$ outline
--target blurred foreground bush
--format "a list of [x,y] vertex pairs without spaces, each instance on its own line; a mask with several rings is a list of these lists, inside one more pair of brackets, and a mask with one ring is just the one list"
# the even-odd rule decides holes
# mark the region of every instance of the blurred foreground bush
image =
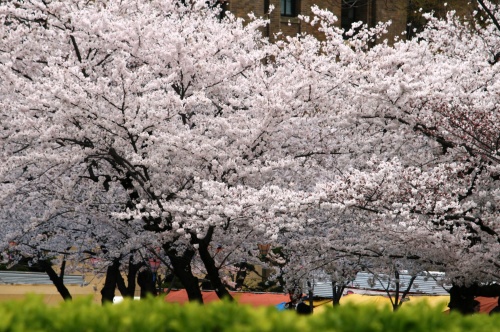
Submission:
[[447,331],[500,331],[500,314],[495,316],[477,315],[463,317],[456,314],[446,314],[423,304],[401,309],[395,313],[386,308],[343,306],[334,309],[330,306],[320,313],[309,316],[298,315],[293,311],[278,311],[274,307],[258,308],[222,302],[215,302],[204,306],[196,304],[180,305],[166,303],[159,299],[151,299],[140,301],[125,301],[119,304],[102,306],[92,303],[91,299],[63,303],[57,306],[48,306],[43,303],[41,298],[30,296],[26,300],[0,303],[0,331],[69,331],[73,332],[82,331],[104,332],[109,331],[171,332],[224,331],[238,332],[245,331],[301,332],[314,331]]

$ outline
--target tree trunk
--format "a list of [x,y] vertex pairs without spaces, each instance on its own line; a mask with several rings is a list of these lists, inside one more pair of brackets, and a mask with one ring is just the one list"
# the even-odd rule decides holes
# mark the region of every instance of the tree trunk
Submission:
[[342,296],[342,294],[345,288],[345,286],[340,286],[335,283],[337,282],[332,281],[332,291],[333,299],[332,297],[333,306],[339,306],[340,304],[340,300]]
[[201,259],[207,271],[208,276],[211,283],[217,295],[221,299],[225,299],[231,301],[235,301],[231,295],[222,282],[219,275],[219,270],[216,266],[215,262],[208,250],[208,244],[204,241],[200,241],[198,250]]
[[170,284],[168,288],[165,292],[165,295],[168,295],[172,289],[174,284],[176,280],[176,276],[174,275],[173,274],[172,281],[171,279]]
[[198,251],[201,259],[207,271],[208,276],[211,283],[217,295],[221,299],[226,299],[230,301],[234,301],[233,297],[230,294],[221,280],[219,274],[219,269],[217,267],[213,258],[210,254],[208,247],[212,239],[213,233],[215,229],[215,226],[210,226],[204,238],[200,240],[197,238],[196,234],[192,234],[191,240],[193,244],[198,244]]
[[314,285],[312,285],[310,281],[307,281],[308,289],[308,295],[309,301],[310,313],[312,314],[314,310],[314,301],[313,303],[314,294],[313,289],[314,291]]
[[127,276],[127,285],[121,275],[122,274],[118,274],[117,279],[117,286],[120,292],[124,298],[133,298],[135,293],[136,284],[135,280],[139,270],[144,264],[143,263],[135,264],[134,265],[132,256],[129,261],[128,271]]
[[101,291],[102,299],[102,304],[109,302],[112,303],[115,295],[115,290],[117,285],[118,279],[120,276],[119,268],[120,264],[119,259],[114,259],[111,265],[108,266],[104,285]]
[[64,284],[63,279],[63,272],[59,277],[57,274],[53,269],[51,264],[50,261],[45,260],[41,260],[38,262],[41,268],[45,271],[56,288],[65,301],[70,300],[72,300],[72,297],[69,291]]
[[[400,278],[399,271],[396,269],[395,268],[396,291],[393,302],[391,298],[391,301],[393,305],[393,311],[397,311],[400,305],[400,301],[399,297],[400,291],[400,281],[399,283]],[[390,293],[389,296],[390,298]]]
[[170,260],[172,266],[173,272],[179,279],[185,288],[188,295],[189,300],[198,302],[203,303],[202,294],[199,286],[198,279],[193,274],[191,268],[191,262],[194,256],[195,252],[189,248],[185,250],[182,256],[178,256],[176,251],[168,245],[164,245],[163,248]]
[[129,269],[127,277],[127,284],[128,296],[133,297],[135,292],[136,284],[136,278],[140,268],[143,264],[133,264],[131,260],[129,263]]
[[157,296],[155,281],[153,278],[153,273],[149,270],[148,269],[144,269],[138,273],[137,280],[138,284],[140,287],[140,296],[142,300],[148,296]]
[[450,291],[450,301],[448,305],[451,311],[455,311],[459,312],[463,314],[470,314],[474,313],[474,303],[475,291],[474,286],[469,287],[459,286],[453,285]]
[[397,311],[400,308],[404,301],[410,291],[415,279],[416,279],[416,276],[412,276],[406,288],[402,291],[400,281],[400,275],[399,271],[395,270],[395,282],[396,288],[395,292],[394,299],[393,298],[388,290],[388,288],[386,291],[391,301],[393,309],[393,311]]

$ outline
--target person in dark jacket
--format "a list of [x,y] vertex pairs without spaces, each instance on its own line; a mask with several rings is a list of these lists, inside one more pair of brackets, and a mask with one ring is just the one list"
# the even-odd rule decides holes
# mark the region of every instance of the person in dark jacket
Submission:
[[302,301],[301,302],[297,304],[296,309],[297,313],[300,314],[305,314],[303,315],[311,314],[312,312],[311,307]]

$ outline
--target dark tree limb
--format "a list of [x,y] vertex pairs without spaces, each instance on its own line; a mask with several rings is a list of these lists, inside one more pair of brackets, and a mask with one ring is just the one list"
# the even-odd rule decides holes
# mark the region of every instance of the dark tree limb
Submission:
[[52,267],[52,264],[47,260],[39,260],[38,263],[39,265],[47,274],[64,300],[72,300],[72,297],[69,291],[65,285],[64,285],[62,276],[60,276],[56,273]]
[[112,303],[115,295],[115,290],[117,286],[118,279],[119,273],[120,275],[119,268],[120,264],[119,259],[114,259],[111,265],[108,266],[104,285],[101,291],[102,299],[102,304],[107,303]]
[[191,269],[191,262],[194,256],[195,252],[194,250],[187,248],[180,256],[174,248],[171,248],[169,244],[164,244],[163,248],[169,258],[172,268],[174,274],[178,277],[180,281],[183,285],[186,290],[188,297],[190,301],[195,301],[203,303],[202,294],[199,286],[199,282],[197,277],[195,277]]

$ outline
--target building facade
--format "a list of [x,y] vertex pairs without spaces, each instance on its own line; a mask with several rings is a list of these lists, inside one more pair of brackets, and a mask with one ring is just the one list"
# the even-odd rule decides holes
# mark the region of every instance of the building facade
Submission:
[[[312,16],[311,7],[314,5],[331,10],[338,18],[337,26],[348,30],[353,22],[361,21],[372,27],[378,22],[393,21],[386,37],[391,40],[400,35],[408,29],[409,10],[414,11],[414,7],[419,5],[419,1],[401,0],[223,0],[225,9],[239,17],[246,18],[251,11],[258,17],[266,17],[270,18],[270,24],[264,33],[272,40],[275,33],[281,32],[286,35],[295,35],[302,32],[311,33],[321,38],[321,34],[313,27],[298,19],[298,15]],[[449,0],[453,9],[464,12],[469,0]],[[435,1],[436,5],[444,8],[442,1]],[[274,5],[274,10],[268,15],[270,5]]]

